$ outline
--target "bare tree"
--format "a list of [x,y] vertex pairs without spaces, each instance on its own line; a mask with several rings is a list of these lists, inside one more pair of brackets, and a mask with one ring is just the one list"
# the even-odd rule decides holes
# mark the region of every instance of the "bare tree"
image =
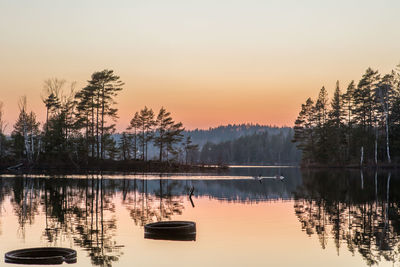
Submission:
[[22,96],[19,100],[18,104],[20,112],[19,117],[17,121],[14,126],[13,135],[12,133],[13,139],[20,138],[21,146],[19,149],[20,155],[26,155],[28,162],[33,162],[36,148],[39,148],[39,142],[40,138],[39,129],[39,124],[36,120],[36,115],[32,111],[28,113],[27,110],[27,100],[26,96]]
[[66,82],[65,80],[61,79],[61,80],[56,78],[52,78],[44,81],[43,90],[43,95],[41,95],[42,101],[45,103],[46,107],[46,134],[48,131],[48,121],[50,112],[53,112],[58,110],[60,106],[60,96],[62,92],[62,90]]
[[29,146],[27,130],[27,115],[26,111],[27,105],[27,100],[26,96],[22,96],[19,100],[18,106],[20,111],[22,122],[22,126],[24,141],[25,149],[28,161],[31,161],[32,159],[30,151],[31,151],[30,147]]
[[5,130],[7,125],[5,122],[3,117],[4,113],[3,109],[4,105],[3,102],[0,101],[0,158],[3,155],[4,149],[3,139]]

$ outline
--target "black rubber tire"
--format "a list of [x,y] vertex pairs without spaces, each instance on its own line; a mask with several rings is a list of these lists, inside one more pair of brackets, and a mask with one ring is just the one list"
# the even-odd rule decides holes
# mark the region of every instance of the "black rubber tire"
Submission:
[[52,264],[61,264],[65,261],[67,263],[77,263],[77,255],[75,250],[67,248],[51,247],[40,247],[38,248],[32,248],[16,250],[10,251],[5,254],[5,263],[24,264],[51,265]]
[[187,221],[167,221],[163,222],[159,222],[147,224],[145,226],[145,238],[156,239],[170,240],[189,241],[196,239],[196,226],[195,222]]

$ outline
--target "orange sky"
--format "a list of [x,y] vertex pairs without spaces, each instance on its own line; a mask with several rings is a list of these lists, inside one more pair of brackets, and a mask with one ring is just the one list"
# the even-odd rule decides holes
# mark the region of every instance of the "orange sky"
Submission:
[[342,90],[351,79],[358,80],[368,66],[387,73],[399,63],[400,39],[398,32],[400,22],[397,12],[400,8],[399,1],[338,1],[327,3],[315,0],[300,1],[234,1],[222,0],[217,2],[209,0],[200,1],[154,0],[138,3],[130,1],[95,1],[79,1],[57,2],[48,0],[32,1],[15,1],[7,0],[0,3],[0,99],[5,105],[5,117],[10,131],[18,115],[17,101],[20,96],[27,95],[29,108],[35,111],[42,122],[45,117],[45,110],[40,97],[44,79],[55,77],[77,82],[79,88],[83,87],[94,71],[112,68],[126,85],[117,99],[120,118],[117,124],[119,130],[123,130],[134,113],[145,105],[156,110],[163,106],[188,128],[206,128],[223,124],[248,122],[264,124],[292,126],[301,105],[308,96],[315,97],[324,84],[331,96],[337,79],[341,81]]

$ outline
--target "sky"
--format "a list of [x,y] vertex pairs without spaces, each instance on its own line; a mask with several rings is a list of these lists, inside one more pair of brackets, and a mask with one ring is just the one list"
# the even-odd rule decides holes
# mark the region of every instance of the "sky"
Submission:
[[4,104],[4,115],[10,132],[18,116],[18,98],[27,95],[29,109],[34,111],[41,122],[45,120],[46,111],[41,99],[44,79],[56,78],[77,82],[77,88],[84,87],[93,72],[111,68],[126,83],[117,98],[119,112],[118,131],[124,130],[135,112],[147,105],[157,112],[162,105],[188,129],[205,128],[234,123],[255,123],[282,126],[293,126],[301,105],[309,97],[316,97],[321,87],[325,85],[331,97],[337,79],[343,91],[352,79],[358,81],[365,70],[370,67],[384,73],[391,71],[400,61],[400,1],[393,0],[371,1],[366,0],[360,1],[281,0],[277,1],[236,0],[148,0],[144,1],[60,0],[0,0],[0,99]]

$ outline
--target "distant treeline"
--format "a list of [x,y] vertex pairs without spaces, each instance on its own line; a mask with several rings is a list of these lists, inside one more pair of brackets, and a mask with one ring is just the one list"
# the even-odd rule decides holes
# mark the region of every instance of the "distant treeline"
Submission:
[[[288,145],[297,151],[289,157],[285,157],[285,162],[298,163],[300,160],[299,153],[294,144],[283,144],[279,142],[275,144],[267,145],[267,147],[259,146],[257,152],[243,143],[250,144],[255,142],[248,139],[259,139],[266,138],[266,142],[269,143],[268,139],[275,135],[293,135],[293,128],[272,126],[255,124],[231,124],[224,126],[219,126],[214,128],[204,129],[186,130],[182,132],[184,139],[190,138],[192,145],[197,145],[197,148],[190,150],[187,156],[188,162],[202,164],[200,163],[215,164],[219,163],[228,164],[264,164],[275,163],[279,161],[279,152],[285,150],[280,145]],[[226,156],[222,161],[221,157],[210,155],[219,151],[217,147],[227,146],[226,142],[230,143],[230,146],[244,144],[239,148],[235,150],[242,155],[241,157],[237,156],[235,160]],[[148,150],[148,159],[159,159],[159,149],[153,143],[149,143]],[[265,154],[265,157],[259,156],[251,156],[249,162],[249,157],[243,156],[248,154]],[[115,134],[115,138],[119,140],[123,136]],[[212,145],[213,149],[209,150]],[[207,143],[207,148],[204,147]],[[185,158],[186,161],[186,154],[184,154]],[[262,137],[257,135],[263,135]]]
[[264,125],[254,124],[229,124],[229,125],[206,129],[198,129],[182,132],[186,136],[190,136],[193,142],[201,147],[208,142],[214,143],[216,144],[222,142],[234,140],[244,136],[247,136],[267,132],[271,135],[281,134],[279,133],[287,134],[293,128],[287,127],[281,127]]
[[295,123],[295,132],[293,140],[302,151],[302,164],[308,166],[319,166],[334,165],[338,166],[359,165],[398,164],[400,160],[400,79],[398,70],[383,75],[368,67],[358,84],[352,81],[348,84],[346,91],[342,94],[338,81],[332,98],[329,102],[327,90],[322,86],[316,101],[309,97],[303,105]]
[[292,142],[293,136],[293,129],[287,128],[283,128],[279,130],[275,129],[272,131],[260,131],[260,133],[255,133],[237,138],[232,140],[222,142],[215,144],[208,141],[202,148],[199,157],[200,162],[208,163],[229,164],[236,164],[240,165],[247,164],[259,165],[280,164],[296,164],[300,161],[301,153]]

